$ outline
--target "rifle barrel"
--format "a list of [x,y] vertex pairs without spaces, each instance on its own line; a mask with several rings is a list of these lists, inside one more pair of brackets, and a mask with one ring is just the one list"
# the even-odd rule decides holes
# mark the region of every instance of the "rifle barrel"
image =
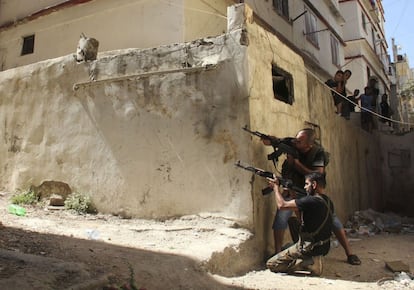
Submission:
[[[259,168],[254,167],[250,165],[242,165],[241,161],[240,160],[235,163],[235,166],[242,168],[255,174],[256,175],[267,178],[277,178],[282,186],[283,186],[296,192],[299,196],[300,197],[306,196],[307,194],[305,190],[301,188],[294,185],[293,184],[291,180],[276,176],[271,172],[269,171],[265,171]],[[269,191],[269,188],[266,188],[262,190],[263,195],[270,193],[272,190]]]

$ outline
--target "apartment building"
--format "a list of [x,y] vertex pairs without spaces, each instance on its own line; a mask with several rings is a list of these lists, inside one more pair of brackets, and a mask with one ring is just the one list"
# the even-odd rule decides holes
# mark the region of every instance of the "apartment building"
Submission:
[[181,43],[209,36],[215,36],[225,32],[227,25],[226,11],[228,6],[235,3],[230,0],[211,1],[191,0],[156,0],[152,1],[130,0],[44,0],[38,1],[16,0],[2,0],[0,4],[0,69],[3,70],[69,54],[74,53],[81,33],[99,40],[99,51],[107,51],[128,48],[146,48],[175,43]]
[[[385,35],[384,26],[384,11],[380,0],[339,0],[339,6],[342,14],[346,21],[343,26],[343,36],[346,43],[345,50],[345,62],[343,68],[352,70],[354,76],[348,82],[348,89],[360,89],[362,94],[364,87],[368,84],[368,80],[373,78],[377,80],[377,84],[380,96],[384,93],[390,94],[390,76],[393,72],[390,68],[390,63],[389,56],[387,52],[388,46]],[[380,102],[380,98],[376,101]]]
[[405,132],[412,130],[414,122],[413,90],[414,80],[413,70],[410,68],[408,56],[397,53],[399,49],[393,38],[392,40],[393,61],[391,65],[394,72],[395,70],[395,76],[392,80],[393,95],[396,97],[392,99],[392,107],[395,108],[395,118],[403,122],[396,126],[400,131]]
[[345,20],[341,13],[338,1],[334,0],[313,0],[291,1],[284,0],[262,1],[246,0],[245,2],[250,5],[255,12],[263,21],[268,28],[273,32],[292,49],[304,58],[306,67],[320,79],[325,80],[334,74],[336,70],[340,69],[344,63],[344,48],[346,44],[343,37],[342,27],[344,24]]

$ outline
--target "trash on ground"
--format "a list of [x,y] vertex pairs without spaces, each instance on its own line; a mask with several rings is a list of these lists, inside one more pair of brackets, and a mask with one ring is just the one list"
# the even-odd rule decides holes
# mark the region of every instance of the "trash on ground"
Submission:
[[382,213],[375,211],[371,209],[367,209],[369,210],[356,211],[350,219],[345,225],[345,230],[350,237],[367,236],[371,236],[382,232],[397,233],[414,233],[414,219],[404,218],[394,213]]
[[94,229],[90,229],[86,230],[86,232],[88,239],[93,240],[99,240],[100,238],[100,234],[98,230]]
[[14,214],[20,216],[25,216],[26,214],[26,209],[22,207],[15,204],[10,204],[8,208],[8,212],[12,214]]

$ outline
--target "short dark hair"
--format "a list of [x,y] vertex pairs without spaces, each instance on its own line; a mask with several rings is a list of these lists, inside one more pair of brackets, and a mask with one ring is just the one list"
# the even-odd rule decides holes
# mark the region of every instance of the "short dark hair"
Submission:
[[348,72],[351,76],[352,75],[352,71],[348,69],[344,71],[344,73]]
[[316,137],[316,133],[313,129],[309,128],[305,128],[299,131],[300,132],[304,132],[307,138],[307,141],[309,145],[313,145],[315,143]]
[[311,181],[315,181],[318,185],[322,187],[326,187],[326,177],[325,173],[315,172],[311,172],[305,176],[305,179],[309,179]]

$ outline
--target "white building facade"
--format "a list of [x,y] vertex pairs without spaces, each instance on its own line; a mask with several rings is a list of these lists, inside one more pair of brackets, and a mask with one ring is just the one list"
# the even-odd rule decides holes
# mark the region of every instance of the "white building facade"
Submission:
[[[384,11],[380,0],[340,0],[339,3],[341,12],[346,20],[343,27],[344,37],[346,43],[345,52],[345,63],[342,69],[349,69],[353,72],[353,76],[348,82],[348,89],[352,90],[357,89],[362,93],[370,78],[375,78],[378,82],[378,87],[380,96],[384,93],[390,94],[390,75],[391,73],[389,57],[387,50],[388,46],[386,40],[384,29]],[[380,102],[380,99],[376,101]]]

